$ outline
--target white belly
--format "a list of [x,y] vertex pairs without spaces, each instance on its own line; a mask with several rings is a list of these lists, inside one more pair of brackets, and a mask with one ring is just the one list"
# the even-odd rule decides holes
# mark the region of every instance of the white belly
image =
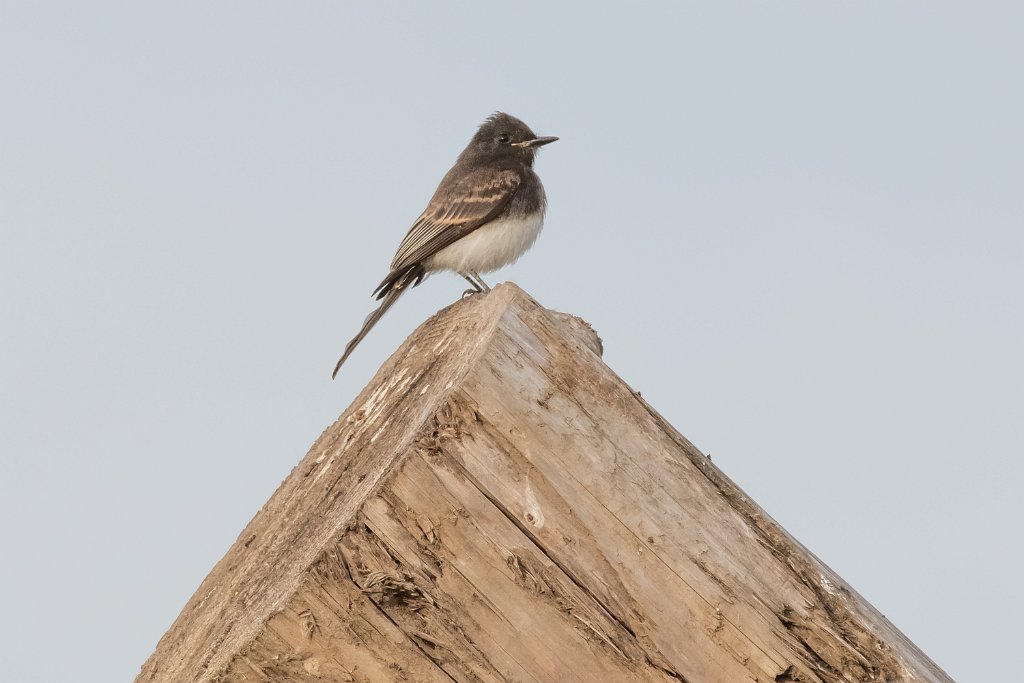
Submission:
[[543,215],[538,215],[532,218],[506,219],[496,220],[478,229],[438,252],[423,263],[430,270],[451,270],[461,274],[471,271],[482,273],[491,272],[514,262],[534,244],[543,226]]

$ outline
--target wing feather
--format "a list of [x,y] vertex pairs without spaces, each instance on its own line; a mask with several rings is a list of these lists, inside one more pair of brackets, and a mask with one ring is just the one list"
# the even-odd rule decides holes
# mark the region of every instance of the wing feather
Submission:
[[425,211],[417,218],[400,245],[392,262],[391,271],[396,272],[423,261],[496,217],[512,198],[521,183],[521,175],[513,170],[496,171],[481,168],[481,173],[469,175],[450,185],[443,183]]

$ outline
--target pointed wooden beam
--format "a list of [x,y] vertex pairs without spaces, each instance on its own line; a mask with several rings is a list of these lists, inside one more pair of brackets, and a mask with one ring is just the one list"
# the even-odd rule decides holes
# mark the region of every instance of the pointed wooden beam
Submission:
[[867,602],[780,527],[601,361],[601,342],[583,321],[546,310],[515,286],[505,284],[451,306],[424,323],[387,362],[341,418],[325,431],[198,589],[137,676],[137,682],[458,681],[643,681],[704,683],[750,681],[951,681],[943,672]]

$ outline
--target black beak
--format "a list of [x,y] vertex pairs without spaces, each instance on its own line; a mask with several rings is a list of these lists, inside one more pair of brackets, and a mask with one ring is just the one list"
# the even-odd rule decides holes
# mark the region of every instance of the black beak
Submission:
[[547,136],[545,137],[539,137],[519,143],[513,143],[514,146],[529,148],[534,148],[549,144],[558,140],[560,138],[552,136]]

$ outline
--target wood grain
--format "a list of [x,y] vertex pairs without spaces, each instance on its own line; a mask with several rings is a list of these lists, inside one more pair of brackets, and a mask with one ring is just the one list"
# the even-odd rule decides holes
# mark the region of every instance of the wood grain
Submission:
[[951,681],[941,670],[849,586],[795,541],[601,361],[601,342],[583,321],[545,310],[515,286],[506,284],[447,308],[420,327],[390,359],[348,410],[322,435],[199,588],[145,665],[136,681],[367,681],[643,681],[704,683],[748,681]]

